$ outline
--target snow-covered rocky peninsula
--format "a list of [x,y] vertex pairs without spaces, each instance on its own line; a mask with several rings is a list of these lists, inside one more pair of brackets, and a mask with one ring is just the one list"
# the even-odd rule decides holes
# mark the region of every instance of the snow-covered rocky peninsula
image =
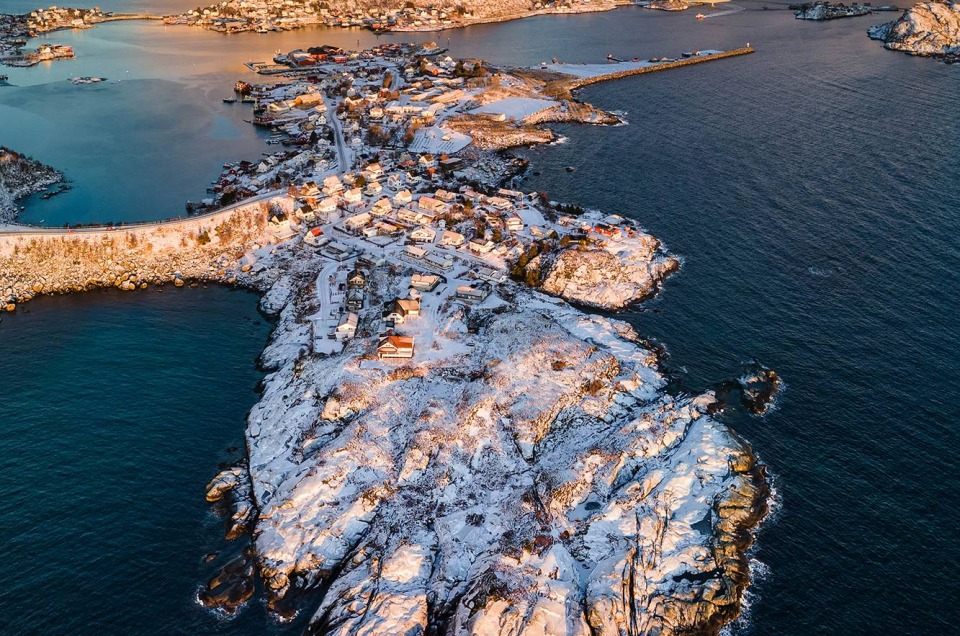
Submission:
[[943,58],[953,62],[960,54],[960,4],[952,1],[919,3],[906,10],[898,20],[873,27],[867,32],[871,38],[883,41],[885,48],[905,52],[919,56]]
[[[332,265],[305,246],[261,256],[250,273],[268,287],[261,306],[279,320],[261,362],[269,369],[260,403],[250,413],[247,426],[248,466],[229,469],[211,482],[209,500],[220,500],[249,479],[250,489],[235,501],[232,524],[252,529],[254,562],[273,610],[287,614],[306,590],[326,589],[310,621],[309,633],[590,634],[714,632],[739,613],[739,600],[749,578],[745,553],[753,529],[766,511],[764,474],[748,445],[712,416],[718,405],[714,394],[668,395],[656,353],[625,323],[587,314],[510,279],[486,287],[464,261],[445,275],[388,253],[386,267]],[[626,279],[645,261],[646,270],[625,293],[606,291],[589,299],[592,305],[614,307],[649,292],[666,262],[644,233],[611,253],[567,247],[556,260],[566,263],[563,276],[586,285],[603,273]],[[228,609],[253,593],[252,568],[232,561],[201,595],[206,603]],[[322,322],[333,305],[361,289],[368,307],[340,320],[329,340]]]
[[[750,411],[763,414],[779,380],[762,369],[711,390],[689,393],[667,384],[657,349],[622,321],[585,312],[583,306],[616,312],[653,295],[680,261],[633,219],[636,209],[601,212],[502,187],[510,159],[485,148],[509,146],[559,117],[590,121],[596,110],[548,87],[556,79],[423,54],[419,48],[385,45],[366,52],[295,51],[285,57],[307,63],[315,77],[235,87],[256,100],[253,123],[272,128],[295,148],[226,167],[207,206],[221,210],[182,220],[126,227],[64,229],[0,226],[0,307],[10,311],[35,296],[111,286],[128,291],[216,282],[260,290],[262,310],[277,322],[260,361],[266,372],[260,401],[246,418],[246,459],[213,477],[206,498],[227,516],[227,538],[243,544],[240,555],[210,555],[211,575],[197,595],[203,605],[227,613],[239,612],[260,587],[278,619],[307,614],[311,634],[436,634],[529,635],[714,634],[736,617],[750,576],[746,554],[768,505],[764,470],[748,444],[717,419],[731,390],[740,390]],[[482,145],[455,127],[470,122],[492,122]]]
[[19,210],[16,201],[21,198],[40,191],[63,180],[63,176],[54,169],[28,157],[4,147],[0,147],[0,224],[12,222],[16,220]]

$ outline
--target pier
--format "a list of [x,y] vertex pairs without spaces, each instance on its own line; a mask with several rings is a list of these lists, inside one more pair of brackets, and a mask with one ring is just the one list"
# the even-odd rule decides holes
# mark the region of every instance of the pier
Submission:
[[[749,45],[727,51],[712,51],[686,56],[674,60],[651,62],[621,62],[614,64],[577,65],[569,64],[556,64],[548,65],[542,69],[568,76],[568,78],[549,82],[545,91],[549,94],[563,96],[569,99],[569,93],[577,89],[602,82],[698,64],[755,53],[755,49]],[[602,72],[607,68],[613,69],[609,72]]]

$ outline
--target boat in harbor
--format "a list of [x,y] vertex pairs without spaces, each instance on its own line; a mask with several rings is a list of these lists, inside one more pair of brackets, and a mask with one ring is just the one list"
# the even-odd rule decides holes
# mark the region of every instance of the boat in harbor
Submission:
[[227,97],[222,99],[223,103],[227,103],[229,104],[236,103],[237,99],[234,97]]
[[244,96],[241,101],[241,102],[246,104],[249,103],[256,103],[256,98],[255,98],[248,96]]
[[10,77],[6,74],[0,74],[0,85],[4,85],[8,84],[9,78]]

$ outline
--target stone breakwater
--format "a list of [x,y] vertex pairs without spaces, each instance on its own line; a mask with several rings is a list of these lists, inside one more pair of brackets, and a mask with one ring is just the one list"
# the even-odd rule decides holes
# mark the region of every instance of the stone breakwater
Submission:
[[289,199],[278,198],[245,204],[206,217],[134,227],[75,230],[44,230],[12,225],[12,230],[0,233],[0,308],[9,311],[39,295],[71,293],[106,287],[114,287],[128,291],[166,284],[181,286],[198,282],[212,282],[256,287],[256,281],[245,274],[252,268],[252,258],[246,254],[278,240],[268,220],[271,212],[290,207]]
[[568,82],[568,90],[573,90],[601,82],[614,80],[632,76],[650,73],[697,64],[754,53],[755,49],[751,47],[744,47],[736,49],[703,55],[697,55],[668,62],[663,62],[655,65],[612,72],[607,74],[575,79]]

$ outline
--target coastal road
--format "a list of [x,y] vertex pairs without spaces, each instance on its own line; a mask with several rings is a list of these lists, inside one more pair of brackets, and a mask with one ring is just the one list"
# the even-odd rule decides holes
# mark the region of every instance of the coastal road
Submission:
[[135,223],[129,223],[113,226],[97,226],[73,228],[49,227],[14,224],[4,225],[0,224],[0,236],[61,235],[65,236],[80,233],[99,233],[107,231],[119,231],[135,229],[148,229],[162,226],[175,227],[186,224],[192,224],[199,220],[213,219],[220,215],[225,215],[245,206],[255,203],[272,199],[286,194],[286,190],[271,190],[209,213],[151,222]]
[[347,172],[350,167],[347,160],[346,146],[341,124],[336,113],[336,105],[325,96],[324,100],[327,106],[327,111],[330,115],[328,121],[334,134],[334,142],[336,146],[339,160],[339,172],[341,175]]

